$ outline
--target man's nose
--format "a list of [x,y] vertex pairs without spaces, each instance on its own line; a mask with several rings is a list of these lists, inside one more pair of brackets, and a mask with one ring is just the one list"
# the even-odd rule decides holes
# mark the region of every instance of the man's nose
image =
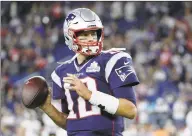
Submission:
[[88,41],[94,41],[94,38],[92,34],[89,34],[88,37]]

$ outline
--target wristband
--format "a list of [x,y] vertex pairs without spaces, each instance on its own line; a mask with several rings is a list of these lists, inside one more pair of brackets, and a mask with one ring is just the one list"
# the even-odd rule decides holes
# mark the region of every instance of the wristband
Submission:
[[89,101],[92,105],[95,105],[106,111],[111,114],[115,114],[118,108],[119,104],[119,99],[118,99],[113,96],[103,93],[99,91],[93,91],[91,97]]

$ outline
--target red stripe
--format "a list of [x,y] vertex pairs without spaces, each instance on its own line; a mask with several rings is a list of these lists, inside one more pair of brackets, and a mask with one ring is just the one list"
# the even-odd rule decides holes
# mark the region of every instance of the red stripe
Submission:
[[112,122],[112,136],[114,136],[114,119]]

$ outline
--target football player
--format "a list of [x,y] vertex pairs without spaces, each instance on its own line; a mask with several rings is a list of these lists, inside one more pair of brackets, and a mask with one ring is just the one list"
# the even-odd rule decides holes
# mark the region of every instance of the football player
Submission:
[[102,51],[104,37],[103,26],[101,21],[95,13],[89,9],[85,8],[79,8],[74,10],[66,17],[63,28],[65,41],[67,46],[77,54],[71,59],[63,63],[55,69],[51,75],[53,82],[52,99],[61,99],[62,112],[59,112],[51,103],[50,94],[46,101],[40,108],[59,126],[67,130],[68,136],[122,136],[122,132],[124,129],[123,117],[134,119],[137,113],[135,94],[133,86],[137,85],[139,81],[134,70],[131,56],[127,53],[122,51],[118,51],[118,49],[113,49],[106,51]]

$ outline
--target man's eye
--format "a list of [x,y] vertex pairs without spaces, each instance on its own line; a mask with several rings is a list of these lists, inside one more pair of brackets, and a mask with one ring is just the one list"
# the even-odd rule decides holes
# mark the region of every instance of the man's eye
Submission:
[[79,40],[85,40],[85,38],[79,38]]

